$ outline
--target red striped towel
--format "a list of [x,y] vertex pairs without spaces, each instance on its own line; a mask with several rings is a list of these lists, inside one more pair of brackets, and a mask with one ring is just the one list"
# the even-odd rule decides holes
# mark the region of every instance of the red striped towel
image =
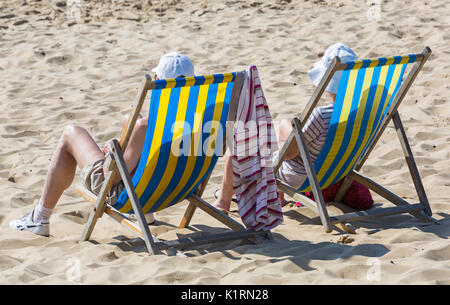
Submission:
[[283,217],[281,205],[277,190],[277,186],[272,167],[272,154],[277,148],[277,138],[273,127],[271,115],[260,83],[256,66],[250,65],[247,70],[243,88],[241,92],[234,129],[234,141],[232,150],[233,180],[234,191],[237,197],[239,213],[244,224],[249,228],[257,230],[270,230],[283,222]]

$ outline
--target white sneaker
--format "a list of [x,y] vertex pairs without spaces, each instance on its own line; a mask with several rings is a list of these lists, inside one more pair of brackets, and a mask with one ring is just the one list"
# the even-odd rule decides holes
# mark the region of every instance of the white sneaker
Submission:
[[154,223],[155,222],[155,218],[153,213],[147,213],[149,214],[145,214],[145,218],[148,225],[149,223],[149,225]]
[[[152,213],[148,213],[144,215],[145,219],[146,219],[146,223],[149,225],[153,224],[155,220],[154,214]],[[135,214],[131,214],[127,217],[131,220],[137,222],[137,218],[136,218]]]
[[49,236],[49,221],[47,220],[39,220],[38,222],[34,222],[33,220],[34,208],[33,210],[22,217],[23,218],[16,219],[10,222],[10,227],[15,230],[24,231],[29,231],[37,235],[39,235],[47,237]]

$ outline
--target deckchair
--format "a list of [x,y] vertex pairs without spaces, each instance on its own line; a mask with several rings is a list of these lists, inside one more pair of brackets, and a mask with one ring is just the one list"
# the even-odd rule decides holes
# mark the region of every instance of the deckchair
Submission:
[[[326,231],[330,232],[334,225],[370,217],[409,213],[423,220],[433,221],[431,209],[398,112],[398,108],[416,77],[431,53],[431,49],[427,47],[419,54],[342,62],[338,56],[331,63],[312,96],[300,118],[294,118],[292,131],[274,163],[274,171],[278,170],[287,152],[297,143],[308,177],[303,185],[296,189],[279,180],[277,182],[279,189],[317,213]],[[411,204],[359,172],[374,147],[391,119],[393,120],[420,203]],[[301,129],[317,104],[331,79],[335,73],[342,73],[332,114],[329,130],[323,147],[313,166]],[[352,181],[356,180],[397,206],[382,208],[373,208],[366,211],[351,212],[340,215],[329,215],[322,195],[321,190],[341,180],[345,179],[333,201],[340,202]],[[304,197],[301,192],[313,191],[314,200]],[[412,66],[405,80],[403,80],[405,70],[408,65]]]
[[[256,236],[262,236],[270,239],[270,232],[247,230],[239,223],[204,201],[201,197],[213,169],[226,144],[225,138],[226,122],[234,120],[243,82],[244,72],[230,73],[152,81],[150,76],[146,75],[139,90],[134,109],[130,115],[127,126],[120,141],[112,140],[113,159],[108,158],[109,170],[98,196],[79,189],[80,194],[96,206],[90,215],[81,239],[85,241],[89,239],[99,216],[105,213],[143,238],[149,253],[154,254],[169,248],[184,248],[208,243],[239,239],[257,240]],[[172,241],[159,241],[153,237],[143,214],[163,210],[186,199],[190,202],[179,227],[183,228],[188,226],[197,207],[201,209],[233,230],[233,231],[198,237],[183,238]],[[123,156],[148,91],[151,91],[151,96],[148,123],[143,151],[133,178],[127,170]],[[126,188],[114,204],[109,206],[105,201],[112,179],[118,170]],[[132,213],[138,221],[131,221],[127,215]]]

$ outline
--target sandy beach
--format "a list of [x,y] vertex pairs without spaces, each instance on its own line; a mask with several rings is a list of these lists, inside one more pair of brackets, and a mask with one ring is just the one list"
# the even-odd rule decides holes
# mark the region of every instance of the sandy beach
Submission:
[[[450,284],[450,111],[448,107],[450,92],[450,4],[447,0],[427,1],[356,1],[346,0],[198,1],[150,1],[24,0],[0,2],[0,194],[0,284],[439,284]],[[274,122],[302,113],[314,89],[307,73],[329,45],[340,41],[350,46],[361,59],[418,53],[427,45],[434,51],[399,108],[433,213],[439,224],[425,223],[407,214],[354,222],[357,235],[336,230],[327,234],[309,209],[292,206],[284,208],[284,223],[273,230],[274,240],[257,244],[235,241],[181,251],[174,255],[147,255],[143,241],[105,216],[99,220],[90,242],[78,243],[92,206],[76,193],[80,178],[64,193],[51,218],[51,238],[10,230],[9,222],[29,211],[39,200],[50,160],[60,135],[67,124],[78,124],[87,129],[101,147],[108,139],[121,137],[121,118],[129,113],[142,78],[154,68],[163,54],[174,50],[188,55],[194,63],[197,75],[239,71],[254,63],[257,67]],[[390,124],[361,172],[412,203],[418,200],[394,127]],[[156,214],[157,223],[151,226],[152,233],[163,240],[195,235],[201,230],[212,233],[222,231],[224,226],[200,210],[195,213],[190,229],[176,229],[188,204],[184,202]],[[212,203],[214,191],[219,188],[223,174],[223,160],[219,160],[203,197]],[[376,204],[390,205],[385,200],[372,192]],[[148,113],[148,100],[142,114]],[[233,219],[241,220],[232,212]]]

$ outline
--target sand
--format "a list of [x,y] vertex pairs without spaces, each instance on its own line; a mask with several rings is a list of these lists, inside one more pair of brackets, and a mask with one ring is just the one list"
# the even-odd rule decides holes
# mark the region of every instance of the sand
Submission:
[[[0,8],[0,191],[0,284],[362,284],[450,284],[450,205],[448,201],[450,180],[449,83],[450,4],[446,1],[373,1],[374,5],[361,1],[340,0],[330,1],[201,1],[80,1],[80,10],[71,5],[77,1],[2,1]],[[50,159],[62,130],[69,124],[78,124],[89,130],[100,145],[121,134],[120,119],[129,112],[143,75],[150,72],[164,52],[177,51],[188,54],[196,66],[196,74],[221,73],[242,70],[252,63],[258,67],[266,97],[275,122],[302,112],[314,88],[306,73],[329,45],[341,41],[351,46],[361,59],[421,52],[426,45],[434,51],[399,109],[438,225],[420,222],[409,214],[353,223],[357,234],[349,234],[335,230],[328,235],[306,208],[288,207],[284,209],[285,222],[273,231],[274,241],[255,245],[237,241],[183,251],[173,255],[147,256],[143,242],[105,216],[99,220],[90,242],[78,243],[91,206],[77,195],[78,177],[61,199],[51,219],[51,238],[11,230],[8,225],[11,220],[27,213],[40,197]],[[418,201],[394,128],[390,125],[361,172],[413,203]],[[156,214],[157,222],[151,229],[158,238],[167,239],[194,234],[198,231],[220,232],[225,227],[201,211],[195,213],[191,228],[178,230],[177,226],[187,205],[183,202]],[[223,175],[223,161],[219,161],[204,196],[211,201]],[[386,203],[381,197],[373,195],[377,204]]]

